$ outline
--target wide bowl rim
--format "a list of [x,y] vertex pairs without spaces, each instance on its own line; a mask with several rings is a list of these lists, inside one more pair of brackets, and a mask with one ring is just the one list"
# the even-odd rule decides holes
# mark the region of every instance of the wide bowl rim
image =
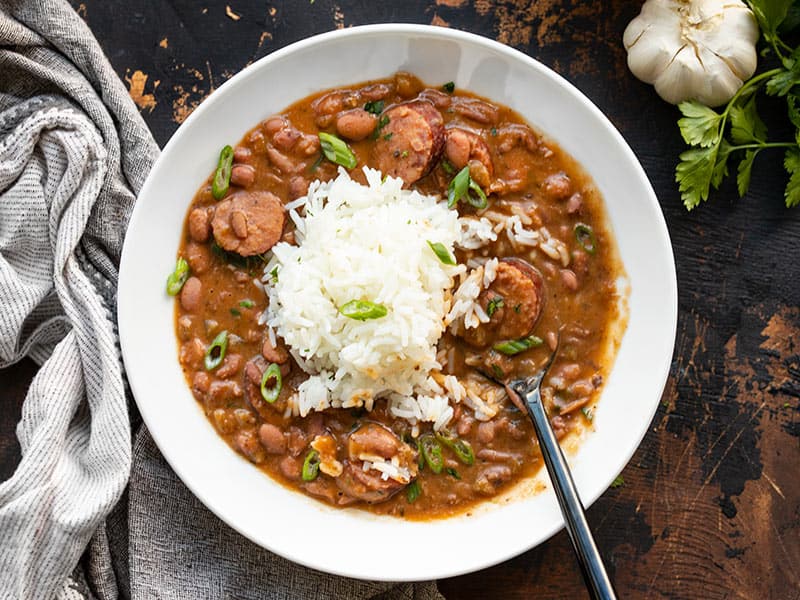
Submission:
[[[323,33],[294,43],[277,50],[246,67],[223,84],[198,106],[181,125],[167,143],[156,161],[139,194],[139,200],[152,194],[157,174],[170,162],[173,151],[204,114],[246,82],[290,54],[342,39],[376,35],[423,36],[473,45],[522,63],[542,76],[551,79],[582,104],[582,108],[590,112],[598,124],[626,157],[639,183],[647,192],[646,204],[656,228],[651,232],[669,253],[668,268],[662,274],[668,278],[669,296],[663,300],[665,312],[663,316],[671,333],[668,352],[665,344],[663,363],[652,369],[652,379],[662,394],[668,378],[677,327],[677,281],[674,257],[668,231],[655,193],[642,167],[631,148],[602,111],[571,83],[535,59],[517,50],[490,39],[472,33],[427,25],[386,23],[360,26]],[[334,574],[365,579],[393,581],[408,581],[455,576],[497,564],[532,548],[548,539],[565,525],[562,518],[541,532],[540,537],[529,544],[515,545],[488,558],[468,560],[461,564],[438,568],[434,565],[413,573],[400,572],[396,569],[378,573],[361,568],[323,565],[307,559],[303,554],[276,547],[231,519],[220,507],[209,501],[199,481],[188,476],[170,448],[170,441],[157,438],[156,416],[146,409],[138,398],[139,381],[136,360],[126,342],[127,332],[136,325],[125,318],[135,297],[126,278],[126,266],[135,260],[126,236],[121,258],[117,312],[123,361],[129,373],[137,373],[129,378],[130,386],[145,423],[166,460],[181,480],[198,499],[229,526],[257,544],[300,564]],[[587,509],[604,492],[638,449],[658,408],[658,399],[653,399],[646,422],[643,417],[634,442],[616,460],[604,485],[594,487],[583,499]],[[143,201],[137,201],[130,217],[129,230],[133,230],[146,216]]]

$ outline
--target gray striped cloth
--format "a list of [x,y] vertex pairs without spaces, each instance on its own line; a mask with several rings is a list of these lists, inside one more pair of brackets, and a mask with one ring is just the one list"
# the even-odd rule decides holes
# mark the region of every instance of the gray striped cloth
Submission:
[[0,484],[0,597],[12,599],[221,598],[403,598],[421,600],[440,598],[434,583],[396,585],[332,577],[295,565],[252,544],[215,518],[177,479],[142,426],[131,437],[133,407],[126,397],[114,320],[117,267],[127,221],[137,193],[159,151],[149,131],[90,31],[65,0],[0,0],[0,369],[28,356],[41,365],[26,397],[17,431],[23,458],[12,478]]

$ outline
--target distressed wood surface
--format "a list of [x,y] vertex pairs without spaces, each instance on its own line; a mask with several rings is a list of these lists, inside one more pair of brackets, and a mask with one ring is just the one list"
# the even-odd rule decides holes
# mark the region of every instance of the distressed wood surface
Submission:
[[[783,173],[777,155],[760,155],[751,192],[740,201],[731,186],[714,195],[713,201],[690,214],[682,208],[672,173],[682,145],[676,125],[677,111],[628,73],[621,38],[625,25],[640,10],[638,1],[599,2],[486,0],[406,0],[402,2],[316,1],[173,0],[169,2],[73,0],[74,6],[92,28],[160,144],[164,144],[193,108],[226,79],[248,64],[292,42],[332,29],[376,22],[416,22],[457,28],[488,36],[522,50],[571,80],[606,113],[632,146],[654,185],[667,221],[674,248],[679,284],[679,325],[671,374],[661,405],[645,439],[623,474],[625,485],[606,492],[587,512],[619,594],[622,598],[800,598],[800,261],[800,209],[785,210],[782,200]],[[485,571],[438,582],[446,598],[587,598],[567,537],[563,532],[532,551]],[[34,367],[28,361],[0,372],[0,478],[11,474],[20,453],[13,432]],[[453,551],[444,544],[430,553]]]

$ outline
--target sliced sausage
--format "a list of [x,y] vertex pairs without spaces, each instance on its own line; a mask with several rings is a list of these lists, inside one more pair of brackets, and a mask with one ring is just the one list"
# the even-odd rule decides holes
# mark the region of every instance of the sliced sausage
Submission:
[[362,461],[353,462],[346,459],[343,466],[342,474],[335,479],[338,488],[349,497],[371,503],[385,502],[406,485],[392,479],[383,480],[380,472],[373,470],[364,471]]
[[[477,300],[488,314],[490,302],[494,302],[494,307],[489,323],[483,323],[476,328],[466,329],[462,332],[463,339],[479,349],[500,341],[525,337],[531,332],[541,313],[543,302],[543,278],[535,268],[524,260],[516,258],[504,258],[498,264],[495,279],[488,290],[483,291]],[[498,306],[501,297],[503,306]]]
[[238,253],[243,256],[250,256],[264,253],[280,240],[285,220],[285,211],[279,198],[270,192],[256,191],[252,192],[237,192],[217,206],[212,224],[213,233],[218,244],[226,250]]
[[444,122],[441,114],[431,102],[418,100],[395,105],[385,110],[381,117],[381,121],[388,121],[381,130],[373,150],[377,166],[384,174],[403,179],[406,185],[411,185],[429,172],[438,158],[444,146]]
[[336,484],[342,492],[351,498],[372,503],[383,502],[403,488],[409,482],[401,482],[392,478],[384,479],[379,471],[372,469],[364,470],[364,461],[361,456],[376,456],[387,460],[397,457],[399,465],[409,471],[411,478],[416,477],[418,470],[415,451],[387,428],[375,423],[368,423],[353,431],[348,438],[348,457],[344,462],[342,473],[336,479]]
[[340,113],[336,119],[336,128],[340,136],[351,141],[359,141],[366,138],[374,131],[378,121],[378,117],[361,108],[356,108]]

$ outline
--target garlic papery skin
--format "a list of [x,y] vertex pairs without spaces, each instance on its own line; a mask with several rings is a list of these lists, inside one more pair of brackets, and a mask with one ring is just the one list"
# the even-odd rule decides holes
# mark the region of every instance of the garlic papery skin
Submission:
[[623,42],[628,54],[628,67],[637,78],[655,86],[656,92],[665,100],[673,104],[692,99],[712,107],[726,103],[753,74],[757,65],[756,45],[759,35],[756,19],[746,4],[740,0],[647,0],[642,7],[640,14],[630,22],[623,35]]

